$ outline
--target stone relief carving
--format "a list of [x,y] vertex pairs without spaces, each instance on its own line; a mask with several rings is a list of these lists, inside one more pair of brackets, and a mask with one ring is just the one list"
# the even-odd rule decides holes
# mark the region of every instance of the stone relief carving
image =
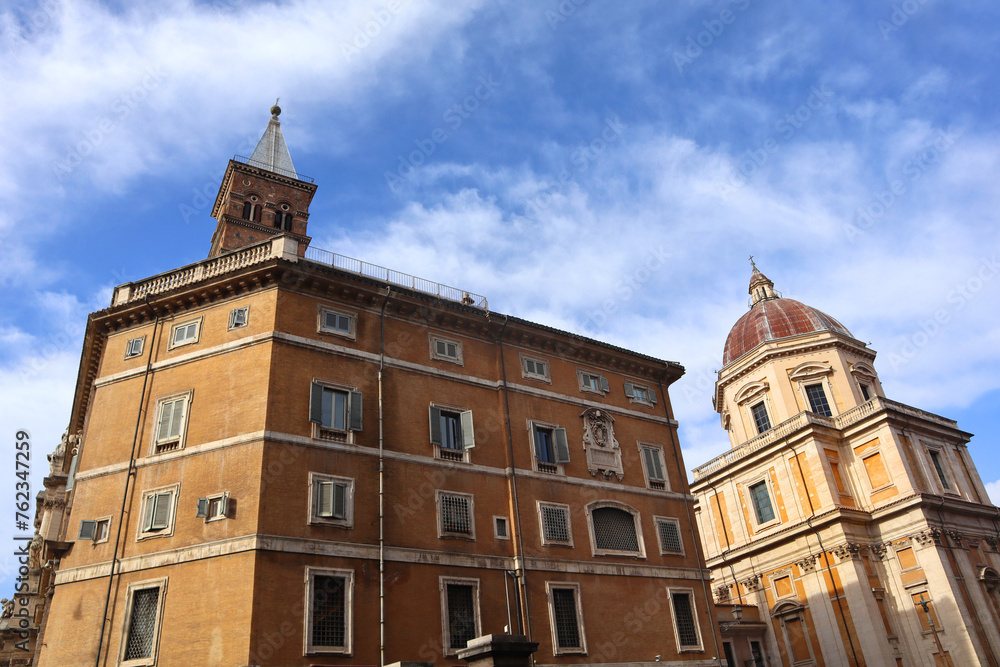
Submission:
[[830,551],[841,561],[848,559],[857,560],[861,558],[863,551],[867,550],[867,546],[860,544],[850,542],[834,548]]
[[758,591],[761,585],[761,579],[760,575],[752,575],[745,579],[740,582],[748,593]]
[[581,413],[584,424],[583,444],[587,457],[588,470],[592,476],[601,475],[608,479],[613,475],[621,482],[624,476],[619,444],[614,435],[614,419],[605,411],[598,408],[589,408]]
[[797,565],[804,574],[815,570],[819,556],[817,555],[811,555],[794,563]]
[[932,544],[938,545],[942,544],[941,540],[942,532],[936,528],[930,528],[914,534],[910,535],[909,539],[921,546],[928,546]]

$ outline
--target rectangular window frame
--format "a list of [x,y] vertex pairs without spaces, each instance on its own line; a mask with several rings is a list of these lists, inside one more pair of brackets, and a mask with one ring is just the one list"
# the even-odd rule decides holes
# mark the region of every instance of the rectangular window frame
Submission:
[[657,401],[654,388],[647,384],[629,381],[624,382],[624,391],[627,398],[629,398],[631,403],[634,404],[648,407],[652,407],[656,405]]
[[[354,509],[355,479],[322,473],[310,472],[308,479],[308,507],[307,524],[312,525],[321,525],[349,529],[354,528]],[[330,483],[344,487],[344,518],[320,516],[318,502],[319,486],[323,483]]]
[[229,314],[227,331],[247,327],[249,323],[249,314],[250,306],[246,305],[232,309]]
[[[434,448],[434,458],[455,462],[470,463],[471,450],[475,448],[475,429],[472,411],[462,407],[434,402],[429,405],[429,436],[430,442]],[[457,432],[460,448],[446,447],[442,421],[444,417],[441,413],[448,413],[456,416],[458,428]]]
[[[438,538],[441,539],[458,539],[470,541],[476,541],[475,514],[475,499],[473,494],[438,489],[435,493],[435,498]],[[443,505],[442,499],[444,496],[463,497],[468,500],[469,533],[454,531],[445,530],[444,520]]]
[[[433,360],[456,364],[460,366],[464,366],[464,360],[463,345],[462,341],[433,333],[428,334],[430,357]],[[456,355],[452,356],[438,352],[437,345],[439,342],[445,345],[454,345],[456,349]]]
[[607,395],[610,391],[610,385],[608,379],[602,374],[596,371],[578,368],[577,373],[579,388],[581,392],[596,394],[603,397]]
[[[863,451],[863,453],[857,456],[865,473],[864,478],[868,483],[871,488],[869,495],[874,495],[880,492],[894,487],[895,485],[893,477],[886,463],[886,458],[879,445]],[[877,487],[872,483],[866,460],[875,456],[879,457],[887,478],[887,482]]]
[[[345,310],[326,304],[318,304],[317,309],[317,331],[321,334],[328,334],[351,340],[356,340],[357,334],[357,313],[352,312]],[[337,316],[339,325],[339,317],[347,318],[348,322],[348,331],[338,327],[328,327],[326,321],[327,313]]]
[[[168,351],[178,348],[199,343],[202,331],[204,317],[201,316],[196,318],[185,320],[171,326],[169,338]],[[186,338],[179,342],[175,340],[179,330],[194,326],[194,334],[190,338]]]
[[203,518],[205,523],[228,519],[229,501],[229,492],[221,492],[198,499],[198,503],[196,513],[196,518]]
[[[163,578],[129,583],[127,587],[118,663],[119,667],[144,667],[157,664],[160,634],[162,625],[165,597],[167,590],[168,576]],[[147,657],[126,660],[125,656],[131,632],[131,616],[136,592],[151,589],[158,589],[157,607],[153,632],[151,655]]]
[[[698,621],[697,604],[693,588],[669,587],[667,589],[670,602],[670,612],[671,622],[674,633],[675,643],[678,653],[704,652],[704,641],[700,625]],[[697,646],[692,645],[682,646],[681,642],[679,629],[676,616],[676,609],[674,599],[676,594],[687,594],[690,604],[692,619],[694,628],[697,635],[698,642]]]
[[[830,400],[830,395],[826,387],[827,383],[824,377],[812,382],[803,381],[799,383],[805,401],[805,405],[808,411],[825,418],[832,418],[836,415],[833,405]],[[810,394],[810,389],[816,387],[821,393],[822,400],[825,405],[828,414],[816,409],[813,398]]]
[[[151,489],[147,489],[142,492],[136,541],[168,537],[172,536],[175,528],[180,486],[179,482],[172,485],[163,486]],[[147,528],[147,524],[151,523],[148,513],[151,508],[149,499],[153,496],[161,494],[171,494],[170,504],[166,519],[166,526],[162,528]]]
[[[521,353],[520,358],[522,377],[529,379],[537,380],[551,384],[551,365],[549,361],[536,356],[528,355]],[[543,367],[543,372],[539,373],[538,368],[539,364]],[[529,365],[534,366],[535,370],[529,370]]]
[[[615,501],[596,501],[586,507],[587,522],[591,548],[593,557],[604,556],[630,558],[640,560],[646,560],[647,556],[640,512],[631,506]],[[597,529],[594,523],[593,510],[609,507],[625,511],[632,517],[638,550],[638,552],[617,549],[599,548],[597,544]]]
[[[528,420],[529,444],[534,470],[540,473],[565,476],[564,465],[570,461],[568,438],[565,429],[556,424],[534,420]],[[541,461],[539,454],[537,433],[538,429],[552,432],[552,454],[554,461],[550,462]]]
[[[754,425],[756,433],[753,437],[762,435],[774,427],[771,419],[770,412],[768,408],[768,401],[761,397],[761,400],[748,404],[746,409],[749,417],[750,423]],[[764,416],[766,420],[767,428],[761,431],[761,422],[757,417],[755,410],[758,406],[762,407]]]
[[[582,606],[581,588],[579,583],[573,582],[560,582],[546,581],[545,585],[548,611],[549,615],[551,638],[554,656],[565,655],[588,655],[587,643]],[[553,591],[557,589],[562,590],[573,590],[576,614],[577,631],[580,638],[581,647],[560,647],[558,639],[556,611]]]
[[[336,655],[353,656],[353,604],[354,570],[327,568],[306,566],[305,571],[305,611],[303,645],[303,655]],[[346,581],[344,587],[345,601],[345,645],[341,647],[315,646],[312,643],[314,609],[313,605],[314,581],[317,575],[323,576],[344,577]]]
[[[149,456],[153,456],[181,450],[186,447],[186,439],[194,390],[190,390],[169,394],[156,399]],[[178,401],[182,401],[183,414],[180,420],[178,435],[167,434],[163,438],[160,434],[160,424],[163,416],[162,412],[167,404],[172,404]]]
[[[653,490],[664,491],[670,491],[671,487],[665,459],[665,454],[663,446],[651,443],[641,441],[637,441],[641,467],[643,472],[646,487]],[[646,450],[652,450],[657,458],[660,468],[660,472],[663,479],[659,480],[654,478],[648,468],[648,463]]]
[[[574,547],[572,524],[572,513],[569,505],[565,504],[543,501],[536,501],[536,512],[538,520],[540,541],[542,546],[557,546]],[[544,515],[544,508],[556,510],[560,510],[564,513],[567,536],[567,540],[557,540],[551,539],[546,536]]]
[[[654,515],[654,525],[656,532],[660,555],[681,556],[685,556],[685,551],[684,542],[679,519],[674,517],[658,516]],[[660,527],[661,524],[669,524],[676,526],[679,546],[679,550],[668,550],[664,544]]]
[[[494,538],[500,540],[511,540],[510,523],[507,517],[504,516],[494,515],[492,519],[493,520],[494,534]],[[504,527],[504,533],[502,536],[500,533],[499,527],[501,523]]]
[[[312,439],[352,444],[355,442],[355,433],[363,431],[363,396],[355,386],[319,378],[313,378],[310,384],[310,391],[308,405],[308,418],[312,425]],[[332,422],[329,426],[322,423],[322,397],[317,404],[316,391],[324,392],[328,391],[345,395],[344,410],[344,428],[335,427]]]
[[143,354],[146,336],[144,335],[126,340],[124,359],[130,359],[141,356]]
[[[774,500],[775,496],[772,483],[767,473],[761,475],[747,482],[745,487],[748,504],[751,510],[753,519],[758,530],[770,527],[780,523],[780,518],[776,508]],[[762,522],[755,500],[752,489],[760,484],[764,484],[767,491],[767,495],[772,515],[771,519]]]
[[929,446],[925,444],[925,448],[933,476],[942,494],[955,495],[960,495],[955,482],[955,476],[948,462],[945,447]]
[[473,590],[473,598],[475,633],[475,637],[481,636],[482,630],[480,580],[472,578],[463,578],[439,576],[439,585],[441,609],[442,631],[442,644],[444,656],[455,656],[462,648],[451,648],[451,633],[447,589],[449,585],[464,586],[471,586]]

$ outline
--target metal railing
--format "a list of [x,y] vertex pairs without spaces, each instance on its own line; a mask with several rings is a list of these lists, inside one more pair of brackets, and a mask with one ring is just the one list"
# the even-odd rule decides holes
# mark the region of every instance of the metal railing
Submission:
[[488,302],[484,296],[373,264],[360,260],[310,246],[306,249],[305,259],[351,273],[437,297],[488,311]]
[[270,166],[268,164],[239,155],[234,155],[233,160],[237,162],[283,175],[303,182],[314,183],[314,179],[297,172]]

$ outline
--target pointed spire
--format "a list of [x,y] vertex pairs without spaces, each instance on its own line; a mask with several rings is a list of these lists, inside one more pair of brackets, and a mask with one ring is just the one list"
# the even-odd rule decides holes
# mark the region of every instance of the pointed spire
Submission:
[[282,133],[278,117],[282,111],[276,102],[270,109],[272,115],[262,137],[249,159],[249,164],[292,178],[298,178]]
[[773,282],[760,272],[756,265],[752,256],[750,256],[750,260],[753,270],[749,287],[749,293],[751,297],[751,307],[764,300],[780,298],[780,295],[775,291]]

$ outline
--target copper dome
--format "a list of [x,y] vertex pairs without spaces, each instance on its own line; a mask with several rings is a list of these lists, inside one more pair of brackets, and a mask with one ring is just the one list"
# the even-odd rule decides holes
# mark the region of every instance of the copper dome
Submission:
[[736,322],[726,341],[723,362],[725,366],[742,356],[764,342],[792,336],[826,330],[842,334],[853,338],[850,332],[834,318],[816,309],[791,299],[778,297],[760,300]]

